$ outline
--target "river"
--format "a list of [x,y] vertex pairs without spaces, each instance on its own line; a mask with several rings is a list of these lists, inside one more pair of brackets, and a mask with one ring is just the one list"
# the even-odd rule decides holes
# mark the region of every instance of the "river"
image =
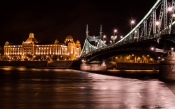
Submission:
[[[157,108],[170,109],[175,109],[175,96],[172,90],[174,85],[169,85],[169,86],[165,83],[155,78],[146,79],[126,78],[115,76],[105,75],[89,72],[75,70],[69,69],[54,69],[42,68],[38,69],[36,68],[14,67],[0,67],[0,109],[153,109]],[[171,86],[172,89],[168,88]]]

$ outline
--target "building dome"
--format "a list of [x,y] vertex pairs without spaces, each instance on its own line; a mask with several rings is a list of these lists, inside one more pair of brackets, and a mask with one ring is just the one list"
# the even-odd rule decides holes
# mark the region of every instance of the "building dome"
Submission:
[[9,42],[7,41],[6,40],[5,45],[9,45]]
[[34,37],[34,33],[29,33],[29,38],[24,42],[30,43],[35,42],[33,43],[38,43],[38,42]]
[[69,35],[65,38],[68,39],[72,39],[74,38],[70,35]]
[[76,44],[80,44],[80,41],[78,40],[77,39]]
[[65,40],[64,42],[66,45],[71,42],[72,43],[74,43],[73,37],[70,35],[68,35]]

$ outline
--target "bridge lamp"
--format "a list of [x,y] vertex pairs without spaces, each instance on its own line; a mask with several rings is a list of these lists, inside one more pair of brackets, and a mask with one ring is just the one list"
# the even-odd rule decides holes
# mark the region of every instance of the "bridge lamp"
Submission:
[[168,9],[168,12],[172,12],[173,10],[173,8],[172,7],[168,7],[167,11]]
[[105,38],[106,40],[106,35],[103,35],[103,42],[106,43]]
[[114,36],[115,34],[116,32],[117,34],[117,29],[114,29]]
[[158,21],[156,21],[156,25],[159,26],[160,24],[160,22]]
[[155,48],[153,47],[149,48],[152,50],[150,51],[154,51]]
[[121,34],[120,38],[122,39],[123,37]]
[[158,28],[159,30],[160,26],[160,22],[158,21],[156,21],[155,24]]
[[107,38],[106,37],[106,35],[103,35],[103,39]]
[[112,44],[112,40],[110,40],[111,45]]
[[[173,7],[169,6],[167,9],[168,12],[173,19],[174,19],[174,16],[173,13],[174,15],[173,11]],[[171,23],[170,26],[170,30],[172,26],[172,25]],[[169,27],[169,26],[168,25],[168,27]]]
[[130,22],[131,26],[131,30],[132,30],[132,26],[135,24],[135,20],[132,19]]
[[171,48],[171,51],[174,51],[174,48]]
[[87,62],[83,59],[82,58],[82,63],[86,63]]
[[114,43],[117,38],[117,36],[111,36],[112,43]]
[[134,37],[133,35],[134,40],[138,38],[137,33],[139,32],[135,30],[134,33]]
[[172,17],[175,18],[175,14],[173,12]]

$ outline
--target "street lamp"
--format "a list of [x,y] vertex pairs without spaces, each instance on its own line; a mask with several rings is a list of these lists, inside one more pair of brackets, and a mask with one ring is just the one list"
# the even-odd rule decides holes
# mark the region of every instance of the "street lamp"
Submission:
[[[110,43],[113,44],[114,44],[116,39],[117,39],[117,34],[116,36],[117,30],[118,29],[114,29],[113,33],[114,32],[112,37],[111,35],[111,38]],[[111,59],[112,57],[112,63],[114,61],[113,57],[114,58],[112,55]]]
[[[132,31],[132,27],[135,23],[135,20],[132,19],[130,22],[131,28]],[[131,33],[130,35],[130,39],[128,40],[132,40],[133,39],[133,35],[135,34]]]
[[105,41],[106,38],[106,35],[103,35],[103,42],[106,43],[106,39]]
[[156,21],[156,25],[158,29],[157,32],[161,31],[160,30],[160,22],[158,21]]
[[172,14],[172,17],[175,18],[175,14]]
[[170,16],[170,20],[171,18],[170,23],[169,25],[168,23],[168,27],[169,31],[168,32],[170,33],[172,28],[172,24],[175,17],[174,10],[175,9],[171,6],[169,6],[168,9],[167,9]]
[[117,38],[116,32],[117,34],[117,29],[114,29],[114,33],[113,36],[111,36],[112,43],[114,43]]
[[114,29],[114,36],[117,31],[117,29]]
[[112,43],[114,43],[117,38],[117,36],[111,36]]
[[132,29],[132,25],[136,24],[135,23],[135,20],[132,19],[130,23],[131,25],[131,31]]
[[173,9],[170,5],[168,8],[168,12],[172,12],[173,10]]
[[110,44],[112,44],[112,40],[110,40]]
[[159,21],[156,21],[156,24],[157,26],[161,24],[160,23]]

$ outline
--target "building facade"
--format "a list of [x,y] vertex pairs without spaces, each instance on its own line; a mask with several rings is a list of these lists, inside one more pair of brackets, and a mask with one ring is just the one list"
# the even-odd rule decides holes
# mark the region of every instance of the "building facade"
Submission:
[[38,42],[34,37],[34,33],[29,33],[29,36],[27,40],[22,42],[22,44],[21,45],[17,45],[11,44],[7,41],[5,42],[4,49],[4,58],[7,60],[73,60],[77,59],[80,55],[81,51],[81,46],[80,41],[76,40],[78,41],[74,42],[73,37],[69,35],[70,36],[67,36],[63,44],[59,43],[59,42],[56,38],[55,42],[51,43],[45,42]]
[[4,51],[3,46],[0,46],[0,62],[2,59],[3,53]]

